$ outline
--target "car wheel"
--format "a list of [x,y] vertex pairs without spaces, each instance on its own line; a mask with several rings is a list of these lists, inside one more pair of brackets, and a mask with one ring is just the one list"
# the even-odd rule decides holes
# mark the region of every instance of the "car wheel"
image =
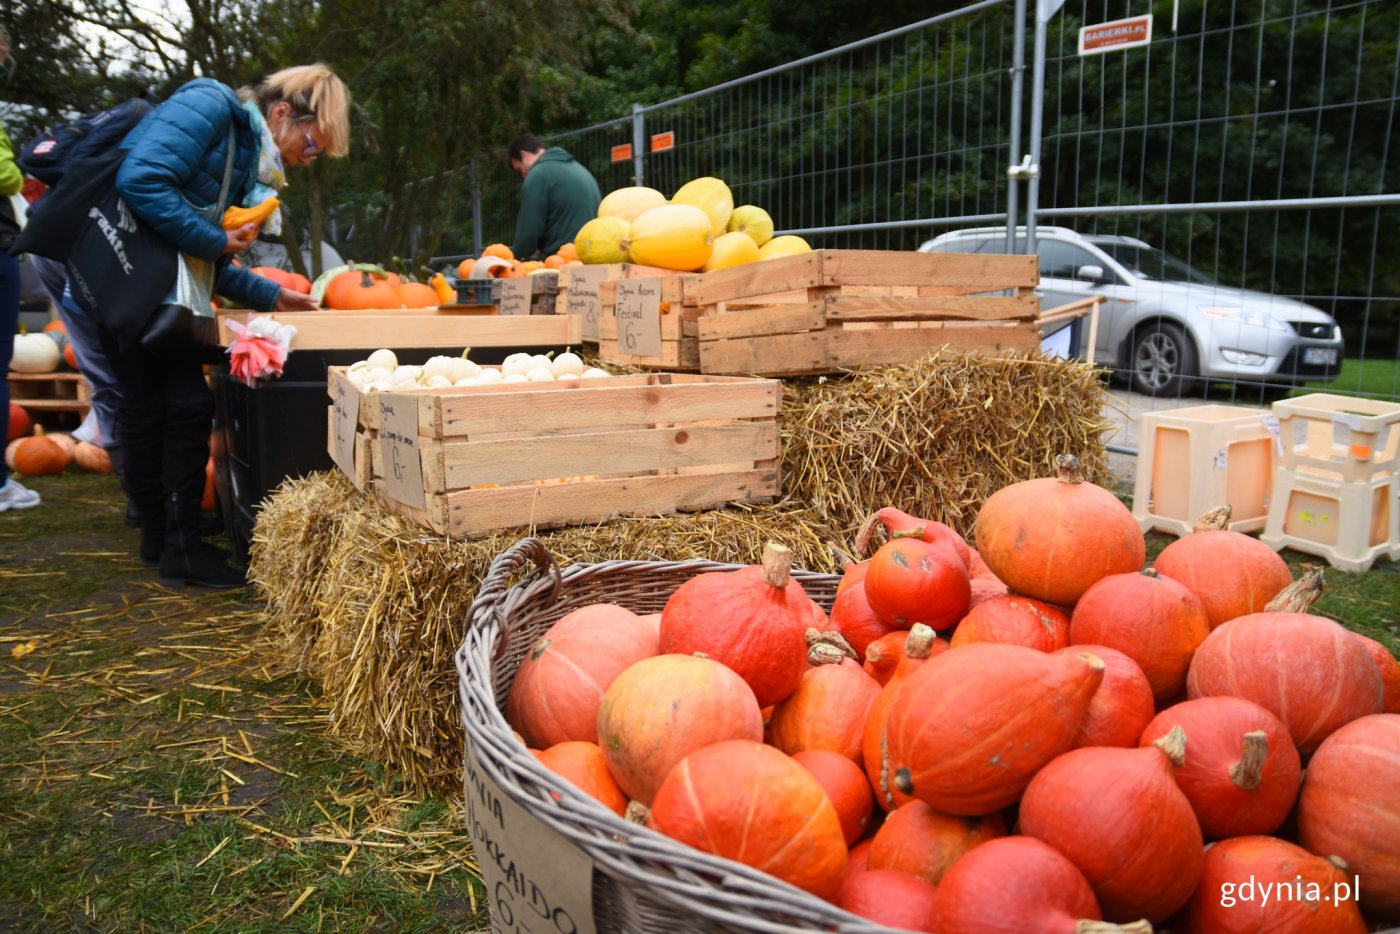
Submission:
[[1168,323],[1156,323],[1143,328],[1134,335],[1130,365],[1131,386],[1138,393],[1157,396],[1180,396],[1187,380],[1194,380],[1198,374],[1195,348],[1191,341],[1178,326]]

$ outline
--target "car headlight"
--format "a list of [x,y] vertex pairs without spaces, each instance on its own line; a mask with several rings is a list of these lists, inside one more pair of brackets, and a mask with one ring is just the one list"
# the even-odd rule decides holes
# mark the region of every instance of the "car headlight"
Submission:
[[1202,306],[1197,309],[1201,314],[1210,317],[1234,320],[1253,326],[1293,334],[1292,328],[1285,322],[1262,310],[1249,308],[1210,306]]

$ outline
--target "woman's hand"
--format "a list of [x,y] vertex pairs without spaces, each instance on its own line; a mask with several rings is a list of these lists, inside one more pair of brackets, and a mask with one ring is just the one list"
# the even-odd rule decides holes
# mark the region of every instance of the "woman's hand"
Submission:
[[251,223],[247,223],[226,232],[227,243],[223,251],[226,255],[240,252],[248,248],[256,240],[258,232],[258,225]]
[[281,312],[312,311],[317,310],[319,306],[317,302],[311,295],[283,287],[280,291],[274,310]]

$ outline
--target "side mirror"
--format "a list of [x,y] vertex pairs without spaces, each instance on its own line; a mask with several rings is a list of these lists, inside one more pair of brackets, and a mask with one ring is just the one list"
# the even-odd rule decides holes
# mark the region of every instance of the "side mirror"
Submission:
[[1090,282],[1096,284],[1102,284],[1107,282],[1104,269],[1098,265],[1085,265],[1078,268],[1076,272],[1075,278],[1081,280]]

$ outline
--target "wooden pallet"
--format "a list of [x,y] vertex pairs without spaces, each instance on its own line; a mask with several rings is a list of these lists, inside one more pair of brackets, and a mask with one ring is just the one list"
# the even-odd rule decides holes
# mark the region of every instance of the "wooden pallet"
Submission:
[[70,371],[38,374],[12,373],[8,375],[11,402],[31,412],[72,412],[85,416],[90,407],[91,387],[85,378],[79,373]]
[[1038,347],[1037,258],[1020,256],[821,250],[708,273],[685,281],[684,304],[702,309],[697,325],[701,372],[716,374],[803,375],[910,362],[941,346],[992,353]]
[[[341,436],[352,457],[336,459],[356,485],[372,493],[393,510],[441,534],[467,538],[503,528],[546,528],[593,523],[623,516],[648,516],[713,507],[732,502],[767,502],[780,493],[780,439],[776,418],[781,402],[781,384],[771,380],[677,374],[640,374],[606,379],[421,391],[413,394],[351,395],[340,368],[331,368],[331,399],[341,399],[343,425],[352,413],[357,422],[352,442]],[[407,403],[417,419],[417,436],[407,448],[396,439],[384,406]],[[416,469],[409,469],[420,489],[407,489],[402,474],[411,450],[416,453]],[[337,409],[332,403],[328,445],[334,457],[337,445]]]

